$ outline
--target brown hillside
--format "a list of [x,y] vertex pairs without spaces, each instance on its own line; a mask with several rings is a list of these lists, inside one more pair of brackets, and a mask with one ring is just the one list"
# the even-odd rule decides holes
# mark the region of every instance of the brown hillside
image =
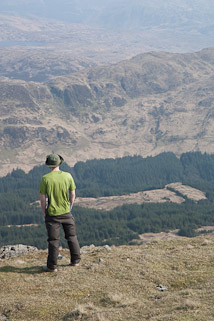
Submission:
[[214,152],[213,133],[213,109],[214,99],[213,74],[213,63],[214,49],[209,49],[193,54],[147,53],[114,65],[103,67],[95,67],[64,77],[57,77],[47,84],[10,80],[5,79],[0,81],[1,94],[0,113],[1,129],[0,133],[1,155],[1,176],[13,168],[20,167],[27,170],[38,164],[43,163],[46,154],[53,151],[63,154],[67,163],[72,165],[79,160],[95,158],[120,157],[139,154],[144,156],[155,155],[164,151],[171,151],[179,155],[184,152],[191,151]]

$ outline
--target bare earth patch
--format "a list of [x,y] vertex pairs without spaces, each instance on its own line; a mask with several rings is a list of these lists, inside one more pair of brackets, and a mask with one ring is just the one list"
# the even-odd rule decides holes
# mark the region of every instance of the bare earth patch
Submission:
[[166,240],[164,241],[171,240],[177,238],[182,238],[182,237],[178,235],[178,229],[175,230],[167,232],[153,233],[146,233],[139,235],[140,239],[140,243],[141,241],[146,242],[150,242],[155,241]]
[[176,191],[180,193],[184,196],[185,196],[190,199],[194,201],[198,201],[204,199],[206,199],[205,193],[195,188],[189,187],[191,186],[183,185],[182,183],[178,182],[174,183],[173,183],[166,185],[167,188],[171,188]]
[[[168,202],[181,203],[185,201],[184,197],[182,195],[186,196],[186,197],[195,201],[198,201],[202,199],[206,199],[205,194],[201,191],[186,185],[181,185],[183,184],[178,182],[176,183],[169,184],[163,189],[151,190],[119,196],[113,196],[97,198],[76,198],[75,204],[84,207],[99,209],[106,210],[110,210],[118,206],[122,206],[124,204],[131,204],[135,203],[139,204],[146,203],[157,203]],[[176,194],[176,191],[179,192],[179,195]],[[170,190],[167,188],[171,188]]]

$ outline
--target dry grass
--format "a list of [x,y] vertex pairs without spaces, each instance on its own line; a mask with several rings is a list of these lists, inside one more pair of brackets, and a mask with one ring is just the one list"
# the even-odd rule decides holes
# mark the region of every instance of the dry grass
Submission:
[[[40,251],[16,258],[0,261],[0,317],[2,313],[10,320],[16,321],[21,320],[48,321],[69,321],[73,320],[108,321],[130,320],[135,321],[145,320],[156,321],[198,321],[214,319],[213,305],[214,295],[214,256],[213,252],[214,236],[210,235],[189,239],[185,238],[168,241],[151,242],[136,246],[111,247],[111,252],[103,247],[92,247],[83,251],[81,265],[77,267],[68,267],[69,259],[68,250],[61,250],[64,260],[59,261],[59,269],[57,273],[48,273],[42,272],[41,266],[45,264],[47,251]],[[168,290],[161,292],[156,288],[160,284],[166,286]]]

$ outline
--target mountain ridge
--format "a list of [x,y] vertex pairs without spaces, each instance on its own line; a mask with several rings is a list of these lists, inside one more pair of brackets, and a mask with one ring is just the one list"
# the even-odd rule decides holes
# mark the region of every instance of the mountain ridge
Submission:
[[213,81],[213,66],[214,48],[209,48],[193,54],[176,54],[160,52],[156,52],[139,55],[131,59],[113,65],[98,67],[94,67],[62,77],[56,77],[47,83],[27,82],[19,80],[1,80],[0,85],[2,94],[0,118],[1,122],[0,143],[4,152],[0,157],[2,174],[6,173],[12,169],[18,167],[27,170],[42,162],[45,155],[53,150],[64,155],[68,164],[72,165],[79,160],[85,160],[93,158],[114,158],[138,154],[143,156],[156,155],[164,151],[172,151],[177,155],[189,151],[214,152],[212,121],[213,117],[214,92]]

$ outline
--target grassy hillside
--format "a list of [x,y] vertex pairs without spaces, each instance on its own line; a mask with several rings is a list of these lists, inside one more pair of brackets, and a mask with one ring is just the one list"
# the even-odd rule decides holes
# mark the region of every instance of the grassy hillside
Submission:
[[[22,320],[29,321],[72,321],[76,320],[99,321],[119,321],[126,320],[137,321],[141,320],[158,321],[201,321],[214,319],[213,304],[214,296],[213,292],[214,282],[214,262],[213,253],[214,235],[190,239],[182,238],[169,241],[157,241],[136,246],[107,247],[96,247],[82,248],[82,258],[80,266],[75,268],[68,266],[69,260],[68,250],[62,250],[63,260],[59,261],[59,268],[57,273],[48,274],[42,271],[41,266],[45,264],[47,252],[43,251],[34,252],[24,256],[0,261],[0,318],[16,321]],[[156,288],[160,284],[168,288],[162,292]]]

